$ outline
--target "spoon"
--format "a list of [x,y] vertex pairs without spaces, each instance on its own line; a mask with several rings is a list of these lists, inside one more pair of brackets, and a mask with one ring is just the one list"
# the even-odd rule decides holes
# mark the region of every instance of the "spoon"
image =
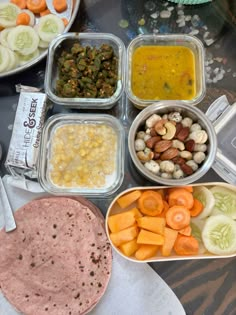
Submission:
[[71,17],[72,13],[73,5],[72,1],[74,0],[67,0],[67,9],[64,11],[60,13],[56,11],[53,5],[52,0],[46,0],[46,3],[48,8],[51,13],[57,15],[58,17],[67,19],[69,21]]
[[[14,218],[12,209],[10,204],[9,201],[1,176],[0,177],[0,198],[2,206],[3,216],[4,214],[5,227],[5,231],[8,232],[12,231],[17,228],[16,227],[15,219]],[[0,161],[2,158],[2,148],[0,144]]]

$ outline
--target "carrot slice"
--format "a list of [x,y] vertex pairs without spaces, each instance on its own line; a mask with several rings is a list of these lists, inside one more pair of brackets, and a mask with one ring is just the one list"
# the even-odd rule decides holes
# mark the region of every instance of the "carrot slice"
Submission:
[[197,216],[203,211],[204,207],[202,203],[198,199],[194,198],[194,202],[193,206],[190,210],[190,214],[192,217],[196,217]]
[[47,7],[46,2],[45,0],[27,0],[26,3],[28,9],[34,13],[39,13],[45,10],[46,10]]
[[190,225],[189,225],[184,228],[179,230],[178,232],[183,235],[190,236],[192,231],[192,229]]
[[40,15],[41,17],[46,15],[51,14],[51,11],[48,9],[45,10],[40,12]]
[[173,206],[171,207],[170,207],[166,214],[166,221],[167,225],[173,229],[178,230],[179,230],[189,225],[190,223],[190,214],[189,210],[182,206]]
[[29,14],[25,12],[22,12],[17,15],[16,24],[19,25],[29,25],[30,23],[30,18]]
[[10,2],[16,5],[21,9],[26,9],[26,0],[10,0]]
[[64,26],[66,26],[70,23],[69,22],[66,18],[62,18],[62,20],[64,24]]
[[140,211],[144,214],[146,214],[150,216],[156,216],[161,213],[164,207],[163,202],[163,200],[161,194],[155,191],[149,190],[145,191],[144,191],[138,200],[138,206]]
[[199,244],[197,240],[192,236],[187,236],[178,234],[177,238],[174,245],[174,249],[177,255],[197,255],[198,253],[199,248]]
[[172,249],[174,245],[178,235],[178,231],[165,227],[164,232],[164,244],[162,246],[161,251],[163,256],[169,256],[171,253]]
[[166,214],[169,208],[169,205],[167,201],[165,200],[163,200],[163,211],[157,216],[165,218],[166,216]]
[[177,189],[172,189],[169,193],[168,198],[168,202],[170,206],[177,205],[187,207],[185,208],[190,209],[192,208],[194,203],[194,199],[192,193],[187,190],[184,188],[175,188]]
[[56,11],[60,13],[66,10],[67,8],[67,4],[66,0],[53,0],[53,5]]
[[129,192],[126,194],[122,196],[117,199],[117,202],[122,209],[126,208],[127,207],[137,200],[142,194],[140,190],[136,190]]

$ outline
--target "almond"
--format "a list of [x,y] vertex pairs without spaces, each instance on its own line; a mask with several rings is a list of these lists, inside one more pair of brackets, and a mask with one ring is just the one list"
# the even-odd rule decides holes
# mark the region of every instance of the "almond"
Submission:
[[193,170],[190,166],[185,163],[184,164],[180,164],[180,167],[185,174],[187,175],[191,175],[193,172]]
[[185,159],[179,156],[177,156],[173,158],[172,161],[176,164],[180,165],[185,163],[187,161]]
[[189,127],[184,127],[178,132],[177,136],[177,140],[178,139],[183,142],[189,135],[190,131]]
[[155,136],[150,138],[146,141],[146,145],[147,147],[152,149],[157,142],[161,140],[161,136]]
[[168,140],[162,140],[158,142],[157,142],[154,147],[154,151],[159,153],[162,152],[163,152],[170,148],[172,144],[172,141]]
[[157,136],[157,134],[154,128],[150,128],[150,136],[152,137]]
[[177,122],[176,125],[176,131],[175,136],[176,138],[178,134],[183,127],[184,126],[180,123],[182,122]]
[[163,160],[170,160],[177,156],[179,153],[178,149],[171,147],[161,154],[160,159]]
[[190,152],[193,152],[194,150],[195,145],[195,141],[192,139],[188,140],[185,142],[185,149]]

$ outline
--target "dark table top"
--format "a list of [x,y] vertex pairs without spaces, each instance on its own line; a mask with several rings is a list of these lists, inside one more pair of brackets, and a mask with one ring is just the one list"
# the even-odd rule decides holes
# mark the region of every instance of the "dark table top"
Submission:
[[[184,6],[180,7],[172,2],[157,0],[140,1],[128,0],[85,0],[80,3],[79,11],[70,31],[91,32],[105,32],[112,33],[120,37],[127,46],[132,38],[139,34],[143,34],[156,32],[161,33],[189,33],[194,30],[195,35],[204,42],[206,53],[207,91],[205,99],[197,106],[204,112],[216,98],[224,94],[228,97],[229,102],[233,103],[236,98],[236,15],[236,0],[215,0],[211,2],[199,5]],[[182,303],[188,315],[236,315],[236,277],[235,258],[223,259],[185,260],[186,261],[153,263],[151,265],[156,272],[170,285]],[[19,95],[15,91],[15,84],[21,84],[39,87],[43,87],[45,71],[46,59],[37,64],[24,72],[0,79],[0,141],[3,147],[4,158],[6,156]],[[128,101],[124,95],[117,105],[106,112],[119,118],[123,124],[127,134],[130,124],[139,111]],[[131,186],[145,186],[151,184],[136,172],[126,151],[125,162],[125,176],[122,186],[115,194]],[[114,196],[104,199],[90,199],[97,204],[105,215],[108,206]],[[212,169],[198,182],[223,181]],[[65,109],[56,104],[53,109],[53,113],[64,112],[76,112],[79,110]],[[183,26],[178,23],[179,11],[183,11],[182,15],[188,16],[187,20]],[[169,17],[164,18],[162,13],[168,9],[171,13]]]

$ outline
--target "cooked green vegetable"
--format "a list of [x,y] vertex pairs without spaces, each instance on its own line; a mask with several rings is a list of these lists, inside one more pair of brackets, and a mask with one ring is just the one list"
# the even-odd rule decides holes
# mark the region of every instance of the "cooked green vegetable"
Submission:
[[75,43],[69,51],[64,50],[58,60],[59,72],[59,77],[56,83],[56,94],[61,97],[102,98],[106,98],[112,96],[116,89],[118,77],[118,60],[114,53],[113,47],[104,43],[100,48],[87,46],[83,46],[79,43]]

